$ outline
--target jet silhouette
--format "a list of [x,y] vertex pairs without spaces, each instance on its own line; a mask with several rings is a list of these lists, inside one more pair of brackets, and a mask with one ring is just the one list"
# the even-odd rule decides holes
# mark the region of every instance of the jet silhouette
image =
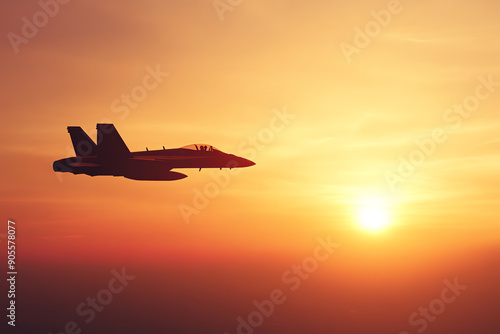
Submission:
[[166,181],[182,179],[188,175],[173,171],[174,168],[217,168],[236,168],[252,166],[256,164],[248,159],[225,153],[210,145],[194,144],[178,148],[148,151],[130,152],[113,124],[97,124],[97,146],[93,141],[79,126],[68,126],[68,131],[70,135],[76,156],[53,161],[53,171],[58,172],[67,172],[75,174],[84,174],[92,176],[103,175],[121,176],[135,180],[162,180]]

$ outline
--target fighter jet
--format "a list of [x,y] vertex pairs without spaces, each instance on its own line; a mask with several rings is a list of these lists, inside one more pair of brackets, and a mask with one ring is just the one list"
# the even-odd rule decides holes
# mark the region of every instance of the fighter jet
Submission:
[[130,152],[113,124],[97,124],[97,144],[78,126],[68,126],[68,131],[70,135],[76,156],[62,159],[53,162],[53,171],[58,172],[67,172],[75,174],[84,174],[92,176],[103,175],[121,176],[135,180],[160,180],[167,181],[184,179],[187,175],[171,170],[181,168],[221,168],[241,168],[255,165],[255,163],[247,159],[223,152],[211,145],[199,144],[193,144],[179,148],[156,150],[150,150],[135,152]]

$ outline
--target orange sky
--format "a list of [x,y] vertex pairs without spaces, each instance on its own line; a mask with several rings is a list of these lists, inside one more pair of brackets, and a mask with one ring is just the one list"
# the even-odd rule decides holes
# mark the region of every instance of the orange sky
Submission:
[[[389,272],[410,260],[426,262],[430,273],[437,258],[455,258],[470,248],[479,253],[499,245],[500,123],[497,114],[500,103],[500,49],[498,43],[500,4],[490,1],[405,1],[367,45],[346,59],[341,47],[347,43],[355,47],[356,27],[363,29],[374,19],[372,11],[389,10],[387,1],[245,1],[219,16],[211,1],[70,1],[26,43],[12,47],[8,33],[22,34],[23,16],[30,18],[41,8],[36,1],[2,4],[0,28],[4,36],[1,43],[2,127],[0,134],[1,171],[0,205],[3,219],[12,218],[19,221],[25,260],[33,264],[74,261],[84,263],[128,261],[177,263],[265,258],[265,254],[301,259],[313,250],[318,236],[330,236],[344,248],[343,263],[363,268],[371,261],[360,255],[377,248],[375,256]],[[257,162],[255,166],[241,170],[187,224],[179,207],[193,204],[193,197],[213,181],[210,170],[186,170],[187,179],[171,182],[144,182],[118,178],[53,173],[51,162],[74,154],[66,126],[81,125],[95,140],[95,123],[113,122],[131,151],[177,147],[201,141]],[[357,217],[361,200],[374,196],[388,199],[391,225],[377,234],[361,230]],[[400,158],[408,159],[418,147],[415,141],[428,140],[435,129],[442,129],[443,140],[405,180],[392,188],[386,177],[400,168]],[[151,68],[166,73],[141,101],[117,111],[126,103],[112,104],[142,85]],[[472,95],[480,102],[466,118],[448,109],[472,101]],[[290,115],[289,119],[276,121],[277,113]],[[280,127],[268,139],[272,123]],[[410,274],[423,269],[407,267]]]

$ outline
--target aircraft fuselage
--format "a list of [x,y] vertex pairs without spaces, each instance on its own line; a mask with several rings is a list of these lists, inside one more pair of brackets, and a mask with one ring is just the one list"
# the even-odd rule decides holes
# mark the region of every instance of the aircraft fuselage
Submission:
[[[186,175],[171,170],[182,168],[238,168],[251,166],[255,163],[247,159],[223,152],[208,145],[192,145],[180,148],[133,152],[129,152],[113,125],[106,125],[106,133],[102,133],[104,125],[98,124],[98,141],[99,145],[95,145],[91,139],[78,127],[68,127],[77,156],[54,161],[53,168],[55,172],[69,172],[75,174],[84,174],[92,176],[103,175],[123,176],[127,178],[138,180],[175,180],[185,178]],[[87,154],[78,154],[79,149]],[[102,140],[107,136],[112,138]]]

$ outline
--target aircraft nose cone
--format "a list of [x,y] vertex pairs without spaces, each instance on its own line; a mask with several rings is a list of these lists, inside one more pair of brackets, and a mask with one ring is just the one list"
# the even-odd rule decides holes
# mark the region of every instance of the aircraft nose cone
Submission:
[[244,158],[242,158],[242,167],[249,167],[255,165],[255,162],[252,161]]

